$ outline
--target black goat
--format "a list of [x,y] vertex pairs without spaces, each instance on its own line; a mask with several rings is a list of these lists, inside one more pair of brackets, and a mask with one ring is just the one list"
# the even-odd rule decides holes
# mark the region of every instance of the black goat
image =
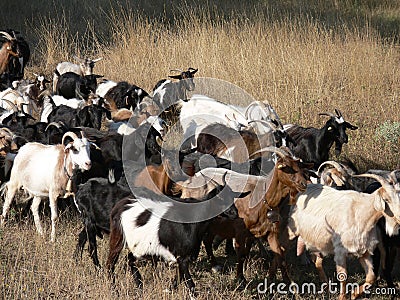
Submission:
[[77,98],[78,99],[83,99],[87,100],[90,93],[95,93],[97,85],[97,78],[104,77],[101,75],[96,75],[94,74],[81,76],[73,72],[67,72],[63,74],[57,74],[58,78],[55,94],[60,95],[67,99]]
[[123,156],[124,160],[139,161],[143,162],[143,166],[150,164],[161,164],[162,160],[161,155],[161,146],[162,136],[160,132],[156,130],[152,124],[146,122],[141,125],[132,133],[124,136]]
[[359,128],[344,120],[342,114],[339,110],[335,109],[336,115],[329,113],[322,113],[319,115],[328,115],[330,118],[323,127],[319,129],[311,127],[305,128],[298,125],[294,125],[285,130],[291,138],[295,141],[296,146],[290,145],[291,149],[295,155],[304,161],[314,163],[314,168],[316,171],[322,162],[329,160],[329,152],[334,142],[335,144],[335,152],[336,156],[340,155],[342,149],[342,145],[348,142],[348,136],[345,129],[355,130]]
[[100,129],[103,116],[104,113],[108,119],[111,119],[111,113],[106,109],[102,105],[101,100],[98,104],[88,105],[79,110],[63,105],[61,105],[53,109],[47,118],[49,123],[56,122],[63,122],[68,128],[81,126],[84,127],[91,127],[96,129]]
[[110,173],[109,178],[92,178],[85,183],[80,185],[75,196],[76,205],[80,213],[84,226],[83,230],[80,232],[75,252],[75,256],[77,259],[82,257],[82,252],[87,240],[89,244],[88,250],[95,266],[100,267],[97,250],[96,236],[103,239],[103,234],[110,234],[110,217],[113,206],[121,199],[130,195],[131,195],[131,190],[126,186],[116,183],[111,172]]

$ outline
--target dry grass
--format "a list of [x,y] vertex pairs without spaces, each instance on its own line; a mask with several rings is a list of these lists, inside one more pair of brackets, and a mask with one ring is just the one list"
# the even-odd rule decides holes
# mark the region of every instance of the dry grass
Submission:
[[[254,1],[244,4],[229,1],[213,4],[183,3],[177,0],[170,3],[152,2],[122,3],[111,8],[110,1],[54,1],[50,4],[46,1],[37,1],[29,6],[15,1],[8,1],[0,12],[0,27],[20,28],[31,42],[33,57],[26,73],[42,71],[50,76],[57,62],[72,59],[73,55],[103,57],[94,70],[112,80],[126,80],[150,91],[155,83],[168,75],[170,69],[193,67],[199,68],[198,76],[215,78],[235,84],[257,100],[269,100],[285,123],[298,123],[304,126],[322,126],[326,120],[317,114],[339,108],[350,122],[359,126],[359,130],[349,133],[349,144],[344,147],[342,155],[351,158],[362,171],[371,168],[399,168],[399,139],[389,142],[381,137],[376,139],[376,129],[387,121],[399,122],[400,73],[398,69],[400,58],[398,39],[399,35],[400,5],[395,1]],[[118,295],[111,291],[109,281],[102,272],[96,272],[85,251],[83,261],[76,264],[72,257],[78,232],[81,226],[77,217],[61,214],[57,244],[52,245],[37,236],[30,220],[17,221],[13,219],[0,232],[0,297],[7,299],[85,299],[89,298],[116,299],[187,299],[185,288],[171,294],[163,292],[174,272],[165,265],[153,270],[150,264],[142,263],[141,269],[145,279],[145,287],[142,297],[134,287],[130,275],[125,275],[121,262],[118,271]],[[263,280],[267,268],[261,260],[254,258],[249,262],[246,272],[247,278],[253,279],[247,292],[234,291],[234,265],[230,259],[225,275],[211,275],[203,253],[192,272],[202,299],[242,299],[259,298],[256,292],[257,284]],[[303,269],[293,262],[292,277],[297,283],[307,279],[317,282],[313,269]],[[238,93],[233,96],[226,94],[223,100],[244,106],[252,100],[250,96]],[[354,264],[351,270],[351,280],[362,281],[362,273],[358,265]],[[98,245],[103,263],[107,254],[107,240]],[[24,18],[16,20],[10,12],[19,11]]]

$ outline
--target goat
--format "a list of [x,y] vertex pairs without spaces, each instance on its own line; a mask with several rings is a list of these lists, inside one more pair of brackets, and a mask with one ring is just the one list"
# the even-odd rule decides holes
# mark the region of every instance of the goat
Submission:
[[[174,282],[175,288],[180,280],[183,280],[193,296],[195,292],[195,285],[189,272],[189,262],[197,257],[200,249],[202,238],[205,233],[210,222],[210,210],[218,211],[227,217],[237,217],[237,213],[232,205],[233,199],[246,196],[249,192],[243,193],[234,192],[228,187],[218,186],[202,199],[185,198],[187,199],[172,198],[175,201],[165,201],[157,194],[143,188],[132,189],[135,196],[123,199],[116,204],[111,212],[110,245],[107,266],[110,274],[114,274],[114,267],[123,248],[125,243],[130,251],[130,265],[137,284],[141,287],[142,281],[139,271],[134,263],[135,259],[145,256],[156,256],[162,258],[168,262],[178,263],[178,272]],[[189,215],[189,221],[179,220],[182,206],[188,207]]]
[[124,160],[128,160],[140,162],[143,162],[143,167],[151,163],[157,165],[161,164],[161,151],[162,137],[164,134],[164,128],[160,126],[160,119],[162,123],[163,122],[160,118],[156,117],[152,117],[152,122],[151,120],[143,122],[135,131],[128,135],[124,136],[123,152],[122,156]]
[[83,99],[87,100],[90,93],[95,93],[97,85],[97,78],[103,77],[103,75],[98,75],[94,74],[86,75],[81,76],[73,72],[67,72],[59,76],[56,86],[55,94],[60,95],[68,99],[75,98]]
[[161,117],[169,123],[171,122],[174,123],[177,121],[178,113],[177,107],[175,105],[176,102],[180,100],[187,101],[187,91],[193,91],[195,88],[195,84],[193,79],[195,73],[199,70],[190,67],[187,71],[179,70],[170,70],[181,72],[177,75],[169,75],[169,78],[176,79],[179,81],[176,84],[166,79],[159,80],[153,89],[153,99],[159,106],[163,111]]
[[244,115],[235,107],[205,96],[196,94],[191,97],[188,102],[180,101],[174,106],[180,106],[179,120],[183,130],[183,138],[188,145],[184,148],[194,148],[197,146],[196,142],[201,131],[210,124],[216,123],[220,123],[237,131],[247,128],[249,125]]
[[[225,238],[235,238],[235,245],[238,262],[236,278],[243,288],[246,282],[243,272],[244,261],[249,253],[253,240],[260,237],[267,238],[271,248],[275,255],[269,271],[270,279],[275,276],[277,267],[282,268],[282,275],[287,282],[289,280],[284,260],[283,252],[280,246],[277,223],[279,214],[278,206],[285,197],[290,196],[291,202],[293,202],[297,193],[305,190],[308,178],[307,170],[312,165],[303,163],[284,150],[273,147],[267,147],[261,151],[270,151],[278,153],[279,159],[267,177],[242,174],[228,170],[228,177],[227,184],[233,191],[250,190],[251,194],[244,198],[235,200],[239,215],[241,221],[233,220],[216,221],[215,226],[211,225],[209,234],[204,242],[213,267],[217,267],[215,258],[212,252],[211,244],[215,235],[219,235]],[[182,198],[193,194],[192,187],[204,186],[204,194],[210,189],[204,182],[203,175],[221,184],[223,175],[227,170],[218,168],[205,168],[194,177],[181,184],[182,188]],[[197,194],[202,192],[196,189]]]
[[110,80],[106,80],[99,84],[96,90],[96,95],[97,95],[105,99],[107,104],[110,106],[110,111],[123,108],[130,109],[135,109],[139,104],[145,97],[149,96],[147,92],[143,89],[135,85],[132,85],[125,81],[119,82],[118,83]]
[[79,65],[69,62],[62,62],[57,65],[53,76],[53,91],[55,94],[59,76],[63,74],[68,72],[72,72],[77,74],[81,76],[90,75],[93,73],[93,69],[95,65],[95,63],[101,60],[102,58],[93,59],[93,60],[89,58],[82,59],[75,56],[74,57],[78,62],[79,60]]
[[[30,52],[28,43],[21,37],[16,37],[14,31],[6,30],[8,31],[0,31],[1,36],[0,37],[6,39],[2,46],[0,50],[0,74],[7,73],[8,77],[7,76],[8,81],[7,86],[10,86],[11,81],[22,79],[24,74],[24,68],[28,61],[30,57]],[[12,32],[14,36],[10,36]]]
[[108,179],[104,178],[92,178],[83,184],[79,185],[75,198],[75,203],[80,213],[84,226],[83,230],[80,232],[75,252],[75,258],[81,258],[86,241],[89,242],[88,252],[95,266],[100,267],[97,251],[96,235],[101,238],[103,237],[103,233],[108,234],[110,233],[110,217],[113,206],[121,199],[130,195],[131,195],[131,190],[127,186],[116,183],[112,170],[111,172],[110,170]]
[[81,109],[74,109],[68,106],[62,105],[58,106],[52,110],[49,114],[47,118],[47,123],[56,122],[63,122],[68,128],[81,126],[84,127],[91,127],[96,129],[100,129],[103,116],[104,114],[109,120],[111,117],[111,113],[106,109],[102,106],[102,102],[100,100],[99,104],[94,104],[85,106]]
[[[389,287],[395,287],[393,282],[392,273],[394,262],[397,252],[397,250],[400,246],[400,235],[396,232],[392,237],[388,234],[386,228],[385,219],[381,218],[378,222],[376,226],[380,242],[376,248],[373,255],[373,265],[376,275],[378,275],[380,271],[388,286]],[[400,171],[396,170],[391,172],[386,171],[382,172],[379,172],[381,176],[383,176],[389,180],[395,185],[396,189],[400,191],[399,180]],[[372,193],[381,187],[381,183],[375,181],[368,185],[368,186],[365,190],[366,193]],[[369,170],[372,171],[378,174],[377,170]]]
[[[91,163],[89,151],[90,144],[85,137],[79,138],[73,132],[67,132],[63,137],[61,145],[45,145],[38,143],[28,143],[21,147],[14,161],[14,165],[11,171],[11,176],[5,187],[5,201],[1,218],[1,224],[4,225],[5,219],[15,194],[19,188],[23,187],[26,192],[33,198],[31,208],[34,218],[36,228],[40,235],[43,235],[43,230],[39,216],[39,206],[43,197],[49,197],[50,202],[52,226],[51,233],[51,241],[55,241],[56,234],[55,229],[55,223],[58,217],[57,206],[57,198],[64,195],[67,188],[67,184],[72,174],[73,169],[77,166],[84,170],[90,169]],[[65,145],[69,138],[73,140]]]
[[314,163],[314,168],[317,169],[325,161],[329,160],[329,152],[334,142],[335,144],[335,152],[336,156],[339,156],[341,152],[343,144],[348,142],[348,136],[346,133],[346,129],[355,130],[359,128],[344,120],[342,113],[336,109],[336,115],[329,113],[322,113],[319,115],[325,115],[330,117],[323,127],[319,129],[311,127],[305,128],[298,125],[285,125],[286,132],[295,142],[297,146],[290,146],[293,153],[304,161]]
[[[365,283],[352,293],[352,299],[356,298],[372,285],[375,280],[371,255],[378,242],[375,225],[382,216],[386,219],[386,231],[392,236],[398,229],[398,223],[400,223],[400,206],[399,191],[387,180],[379,175],[371,174],[355,175],[356,176],[375,178],[383,186],[372,194],[367,194],[349,190],[345,191],[317,184],[308,185],[306,191],[298,195],[296,203],[291,209],[288,222],[288,232],[291,239],[300,235],[308,250],[322,254],[317,256],[315,264],[322,279],[327,282],[327,278],[322,266],[322,255],[333,254],[338,275],[347,278],[346,261],[347,255],[352,254],[358,258],[366,273]],[[341,280],[340,285],[340,299],[345,299],[346,289],[346,280]]]
[[220,123],[214,123],[205,127],[200,133],[197,139],[197,151],[202,153],[209,154],[240,163],[248,160],[250,156],[256,156],[254,153],[264,147],[273,146],[275,145],[275,141],[272,135],[267,134],[260,136],[251,131],[245,130],[238,131]]

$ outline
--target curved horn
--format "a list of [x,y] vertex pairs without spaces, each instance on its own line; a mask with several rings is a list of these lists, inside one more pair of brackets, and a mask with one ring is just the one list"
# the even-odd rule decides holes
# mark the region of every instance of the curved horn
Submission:
[[2,101],[4,101],[8,103],[12,108],[12,110],[16,111],[14,112],[19,112],[19,110],[15,104],[9,100],[5,99],[0,99]]
[[185,72],[183,70],[179,69],[174,69],[170,70],[170,72],[174,72],[177,71],[183,73],[181,72]]
[[322,171],[321,167],[325,165],[331,165],[335,168],[341,173],[344,174],[346,173],[343,168],[338,162],[334,161],[326,161],[322,163],[319,167],[317,171],[317,172],[320,176],[320,171]]
[[337,116],[331,113],[319,113],[320,116],[326,115],[324,116],[335,117],[333,118],[337,117]]
[[14,136],[14,133],[8,128],[6,127],[4,127],[0,129],[1,130],[2,130],[8,133],[9,135]]
[[81,62],[86,61],[84,59],[80,58],[75,55],[73,55],[73,58],[78,61]]
[[65,138],[67,137],[71,137],[73,140],[78,139],[78,137],[74,132],[68,131],[70,132],[67,132],[63,135],[61,144],[64,145]]
[[5,38],[10,41],[15,40],[15,38],[14,38],[8,33],[4,31],[0,31],[0,34],[2,34],[4,38]]
[[380,183],[381,183],[382,187],[384,187],[385,190],[389,190],[392,189],[393,191],[393,188],[384,177],[380,176],[381,175],[373,174],[366,173],[364,174],[356,175],[352,175],[352,177],[367,177],[372,178],[376,180]]
[[62,127],[60,123],[58,122],[52,122],[48,124],[45,129],[45,131],[46,133],[49,127],[54,126],[59,129]]
[[102,57],[99,58],[91,60],[94,62],[97,62],[103,59]]
[[283,150],[273,146],[267,146],[269,147],[265,147],[251,154],[249,157],[250,158],[257,154],[265,152],[273,152],[279,155],[280,157],[284,158],[288,156],[289,156],[289,154],[284,152]]
[[257,122],[270,127],[272,130],[276,130],[277,126],[272,122],[271,122],[264,120],[252,120],[247,122],[249,123],[247,124],[255,123]]
[[156,137],[156,141],[159,146],[162,147],[163,141],[161,137],[157,136]]

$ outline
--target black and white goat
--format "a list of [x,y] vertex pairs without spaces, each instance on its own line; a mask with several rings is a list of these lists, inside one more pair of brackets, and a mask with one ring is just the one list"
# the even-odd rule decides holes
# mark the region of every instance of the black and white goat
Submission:
[[94,74],[93,73],[93,69],[95,65],[95,63],[101,60],[102,58],[93,59],[87,58],[82,59],[75,56],[74,57],[79,63],[79,65],[71,62],[62,62],[57,65],[55,71],[54,70],[53,83],[53,92],[56,92],[56,89],[59,76],[63,74],[68,72],[72,72],[81,76],[90,75]]
[[99,84],[96,90],[96,95],[104,98],[110,107],[110,110],[125,108],[134,110],[139,104],[148,94],[145,90],[135,85],[130,84],[126,81],[118,82],[119,83],[109,80],[105,80]]
[[174,104],[179,100],[188,101],[187,91],[193,91],[195,88],[195,84],[193,79],[194,75],[199,69],[190,68],[186,71],[180,70],[170,70],[181,72],[177,75],[169,75],[170,78],[180,80],[175,83],[170,80],[165,79],[159,80],[153,89],[153,99],[159,106],[163,111],[161,117],[168,122],[176,123],[178,117],[178,113]]
[[[107,261],[107,268],[112,275],[119,255],[126,244],[131,252],[128,256],[132,272],[138,285],[143,286],[141,276],[134,262],[136,258],[147,256],[155,256],[174,263],[178,263],[178,272],[173,284],[175,288],[180,280],[184,281],[190,292],[194,294],[195,285],[189,272],[189,263],[198,256],[203,236],[206,232],[212,218],[210,220],[210,211],[220,210],[223,216],[230,218],[237,218],[237,211],[233,204],[233,199],[247,196],[248,192],[244,193],[233,192],[229,187],[224,187],[219,185],[202,200],[189,198],[184,199],[176,198],[172,201],[165,201],[157,194],[144,188],[133,188],[134,197],[127,197],[116,204],[111,212],[110,245],[109,255]],[[186,205],[193,218],[191,223],[180,222],[173,218],[179,214],[182,205]],[[196,205],[196,209],[192,209],[192,205]]]
[[90,94],[94,94],[96,90],[97,86],[97,78],[103,77],[103,75],[89,74],[91,75],[79,75],[73,72],[67,72],[59,76],[56,86],[55,94],[60,95],[68,99],[74,98],[83,99],[87,100]]

